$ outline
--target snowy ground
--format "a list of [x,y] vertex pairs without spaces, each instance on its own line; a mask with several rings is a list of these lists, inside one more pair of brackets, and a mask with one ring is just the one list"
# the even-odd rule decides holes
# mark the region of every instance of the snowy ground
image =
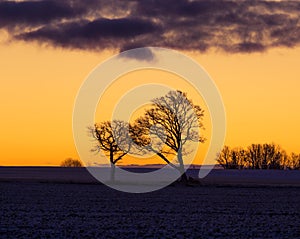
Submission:
[[300,238],[300,187],[268,187],[246,186],[242,187],[216,186],[189,187],[177,186],[171,186],[155,192],[144,194],[131,194],[118,192],[100,184],[82,184],[23,182],[0,182],[0,238]]
[[[250,186],[296,186],[300,187],[300,170],[213,170],[200,182],[204,185]],[[50,167],[0,167],[0,182],[36,182],[79,183],[97,183],[97,180],[84,168],[72,168]],[[197,178],[199,170],[194,170],[192,169],[187,172],[189,176]],[[138,168],[134,169],[127,169],[136,172],[149,172],[149,168]],[[110,169],[103,169],[109,176]],[[122,181],[117,173],[116,180]],[[100,174],[103,173],[100,168]]]

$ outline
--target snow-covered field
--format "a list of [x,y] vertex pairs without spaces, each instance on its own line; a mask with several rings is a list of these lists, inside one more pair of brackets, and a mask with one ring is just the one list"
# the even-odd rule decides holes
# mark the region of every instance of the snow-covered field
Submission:
[[[171,186],[155,192],[143,194],[132,194],[119,192],[100,184],[91,184],[91,178],[79,170],[73,179],[66,169],[51,182],[54,177],[46,168],[42,173],[47,180],[42,180],[41,174],[25,173],[14,176],[1,168],[0,177],[0,238],[160,238],[300,238],[300,187],[283,184],[279,185],[259,186],[252,183],[241,186],[227,186],[230,184],[206,184],[206,186],[187,187],[183,186]],[[224,171],[213,172],[217,181],[224,177]],[[228,172],[228,178],[238,178],[239,172]],[[81,173],[87,177],[77,181],[72,181]],[[299,179],[295,175],[290,177],[289,182]],[[271,182],[274,175],[266,178]],[[69,171],[73,174],[78,169]],[[278,182],[278,178],[272,182]]]
[[171,186],[155,192],[144,194],[133,194],[123,193],[110,189],[103,185],[79,184],[29,183],[22,183],[5,182],[0,183],[1,203],[0,237],[5,238],[300,238],[300,201],[300,188],[286,187],[193,187]]
[[[215,169],[210,172],[206,178],[200,180],[203,185],[223,185],[232,186],[234,185],[243,186],[296,186],[300,187],[300,170],[221,170]],[[72,168],[50,167],[0,167],[0,182],[46,182],[69,183],[97,183],[98,181],[84,168]],[[148,172],[154,169],[146,168],[129,168],[126,170],[142,173]],[[197,179],[198,175],[199,169],[190,169],[187,173],[190,176]],[[99,173],[106,173],[109,177],[110,168],[99,169]],[[116,180],[122,181],[118,174],[116,174]],[[122,178],[125,182],[126,179]]]

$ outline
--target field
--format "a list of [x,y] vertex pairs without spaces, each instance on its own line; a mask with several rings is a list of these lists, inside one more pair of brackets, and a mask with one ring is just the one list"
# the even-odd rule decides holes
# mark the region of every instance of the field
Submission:
[[200,186],[188,187],[177,185],[170,186],[158,191],[144,194],[132,194],[120,192],[109,188],[104,185],[87,182],[77,182],[67,183],[62,180],[54,182],[46,181],[42,182],[38,179],[24,180],[26,176],[18,175],[24,181],[13,179],[8,180],[9,176],[1,170],[0,183],[1,205],[0,238],[146,238],[300,238],[300,188],[296,186],[285,186],[279,185],[267,186],[247,184],[237,186],[210,184]]

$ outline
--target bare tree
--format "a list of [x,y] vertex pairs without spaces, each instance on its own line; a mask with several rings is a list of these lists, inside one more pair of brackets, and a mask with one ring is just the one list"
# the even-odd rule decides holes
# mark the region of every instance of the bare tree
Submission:
[[250,158],[251,163],[252,161],[252,168],[257,169],[280,169],[285,167],[286,161],[287,159],[285,151],[281,149],[281,147],[273,143],[271,144],[252,144],[252,145],[248,147]]
[[280,169],[282,169],[286,170],[289,166],[289,162],[291,157],[287,153],[285,150],[281,149],[280,154]]
[[292,152],[289,159],[289,168],[297,170],[300,170],[300,154],[295,154],[297,153]]
[[245,161],[247,157],[247,154],[245,150],[241,148],[238,148],[232,149],[228,146],[224,146],[220,153],[217,154],[217,161],[223,168],[228,169],[240,169],[244,167],[245,165]]
[[262,147],[262,163],[261,168],[264,169],[278,169],[280,168],[282,163],[283,163],[284,157],[284,153],[281,149],[280,146],[273,144],[263,144]]
[[220,151],[222,152],[218,153],[217,157],[217,161],[223,168],[228,169],[230,168],[231,162],[231,148],[230,150],[229,146],[224,146],[224,148]]
[[83,165],[81,161],[76,159],[68,158],[63,161],[62,162],[60,166],[63,167],[82,167]]
[[93,138],[97,140],[97,144],[95,148],[91,150],[98,153],[101,149],[109,158],[111,167],[111,181],[114,182],[115,180],[115,166],[125,155],[129,153],[131,149],[132,143],[129,133],[129,124],[119,120],[115,120],[111,122],[107,121],[101,123],[95,124],[93,128],[90,128],[90,131]]
[[240,169],[244,169],[243,168],[247,167],[247,159],[249,155],[249,154],[244,148],[240,147],[239,146],[236,150],[238,154],[238,166],[239,164],[238,168]]
[[[179,171],[182,176],[180,180],[185,181],[188,179],[185,173],[184,164],[184,155],[190,154],[187,144],[189,141],[200,142],[204,142],[204,138],[199,133],[199,129],[203,129],[202,119],[203,121],[204,112],[198,105],[194,105],[192,101],[187,98],[187,94],[180,91],[171,91],[164,96],[153,100],[152,102],[151,108],[147,109],[144,116],[137,119],[133,128],[134,141],[138,144],[146,148],[147,150],[155,153],[168,164]],[[156,143],[151,143],[150,133],[154,134],[156,138]],[[175,155],[178,162],[172,163],[168,158]]]
[[261,169],[262,167],[262,145],[260,144],[252,144],[248,147],[249,157],[248,159],[250,163],[252,169]]

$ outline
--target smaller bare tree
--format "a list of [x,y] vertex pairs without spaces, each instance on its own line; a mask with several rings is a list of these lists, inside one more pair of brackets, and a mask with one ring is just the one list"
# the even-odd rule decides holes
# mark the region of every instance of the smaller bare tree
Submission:
[[97,145],[91,151],[96,152],[102,151],[109,157],[111,169],[111,182],[115,182],[115,166],[125,155],[129,153],[131,149],[132,143],[129,133],[129,125],[123,121],[115,120],[111,122],[107,121],[95,124],[94,127],[89,128],[91,134],[93,138],[97,140]]

